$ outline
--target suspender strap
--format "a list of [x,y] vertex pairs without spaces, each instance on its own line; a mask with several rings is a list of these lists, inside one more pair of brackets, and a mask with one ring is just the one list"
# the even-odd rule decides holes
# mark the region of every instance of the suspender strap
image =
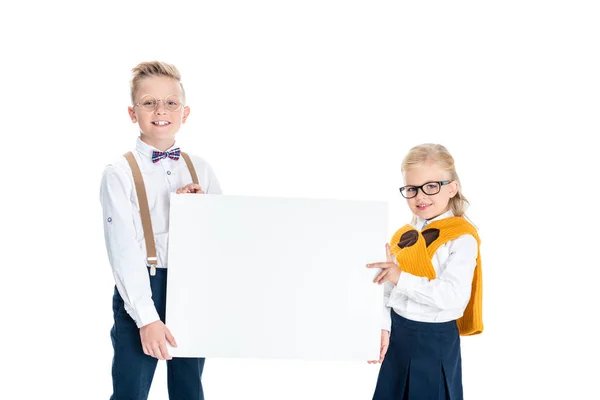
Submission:
[[143,179],[139,166],[134,157],[132,152],[127,152],[125,156],[131,168],[139,204],[141,219],[144,235],[147,253],[147,262],[151,269],[151,275],[155,275],[156,271],[157,258],[153,232],[147,196]]
[[[155,276],[156,272],[157,257],[153,231],[151,221],[147,196],[143,179],[139,166],[132,152],[129,152],[124,155],[131,168],[138,200],[147,254],[147,264],[151,267],[150,274]],[[188,154],[180,152],[185,161],[191,176],[194,183],[199,185],[197,174],[195,169]]]
[[193,183],[199,185],[199,183],[196,171],[194,167],[188,154],[184,152],[181,152],[181,156],[183,157],[185,161],[189,171],[192,178]]

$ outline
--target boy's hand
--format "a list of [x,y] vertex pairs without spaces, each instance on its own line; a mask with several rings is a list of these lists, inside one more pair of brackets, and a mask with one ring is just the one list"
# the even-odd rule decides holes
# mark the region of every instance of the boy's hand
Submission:
[[162,321],[159,320],[146,325],[140,328],[140,334],[142,346],[144,354],[154,357],[161,360],[171,360],[172,358],[168,353],[166,345],[166,339],[173,347],[177,347],[175,340],[169,330]]
[[382,363],[387,352],[389,345],[389,331],[385,330],[381,330],[381,335],[380,356],[379,360],[372,360],[367,362],[370,364]]
[[203,190],[202,189],[199,185],[195,184],[192,183],[178,189],[177,189],[176,193],[178,194],[187,193],[193,193],[204,194]]
[[386,244],[386,262],[380,262],[369,264],[368,263],[367,268],[381,268],[382,270],[377,276],[374,280],[375,283],[381,284],[386,281],[390,281],[396,286],[398,281],[401,271],[400,267],[395,264],[393,256],[390,249],[389,244]]

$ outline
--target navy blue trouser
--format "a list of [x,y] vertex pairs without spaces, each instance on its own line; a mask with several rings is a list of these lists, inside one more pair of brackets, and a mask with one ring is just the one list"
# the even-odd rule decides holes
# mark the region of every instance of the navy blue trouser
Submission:
[[[133,320],[124,309],[124,302],[115,287],[113,299],[114,324],[111,332],[114,354],[112,369],[113,387],[113,394],[110,400],[146,400],[148,395],[158,360],[143,353],[139,330]],[[201,380],[205,358],[174,358],[167,361],[168,385],[169,399],[174,400],[203,400],[204,398]],[[152,296],[161,320],[165,322],[167,269],[157,269],[156,275],[150,277]]]

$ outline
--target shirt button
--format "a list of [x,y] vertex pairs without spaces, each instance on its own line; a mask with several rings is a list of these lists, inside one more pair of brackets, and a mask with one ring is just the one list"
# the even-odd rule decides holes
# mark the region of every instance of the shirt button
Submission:
[[167,171],[167,175],[171,175],[171,171]]

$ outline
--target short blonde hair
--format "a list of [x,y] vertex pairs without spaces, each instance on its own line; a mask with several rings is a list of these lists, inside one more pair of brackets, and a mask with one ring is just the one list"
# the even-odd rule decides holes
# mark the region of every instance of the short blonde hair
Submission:
[[450,179],[458,183],[458,190],[455,196],[449,200],[450,208],[455,216],[464,216],[465,212],[469,205],[468,201],[462,193],[462,187],[457,172],[456,172],[454,159],[444,145],[427,143],[415,146],[411,149],[405,157],[402,163],[401,168],[402,173],[418,165],[433,163],[445,170],[450,172]]
[[153,76],[164,76],[169,77],[177,81],[181,85],[184,103],[185,101],[185,91],[181,82],[181,75],[178,69],[174,65],[158,61],[152,61],[150,62],[142,62],[132,69],[133,74],[130,85],[132,103],[135,103],[135,96],[137,89],[138,91],[140,81],[146,77]]

